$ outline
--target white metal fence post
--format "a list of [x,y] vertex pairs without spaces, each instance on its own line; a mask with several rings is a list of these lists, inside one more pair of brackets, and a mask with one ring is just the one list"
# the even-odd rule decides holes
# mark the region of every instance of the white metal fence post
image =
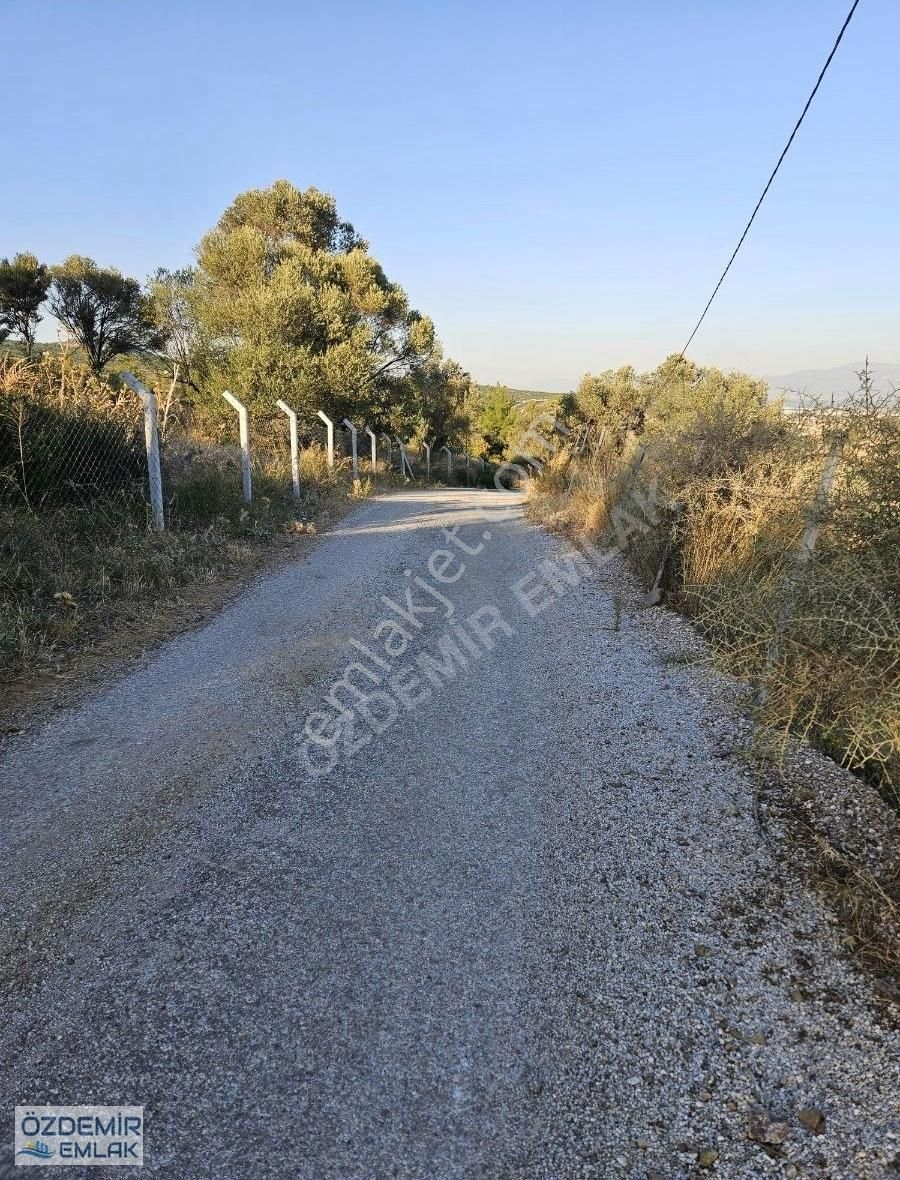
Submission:
[[326,424],[327,432],[327,459],[329,468],[334,466],[334,424],[331,419],[320,410],[318,410],[316,415]]
[[377,439],[375,433],[366,425],[365,430],[370,437],[371,453],[371,464],[373,474],[377,472]]
[[252,482],[250,452],[248,415],[246,407],[229,391],[224,391],[222,397],[238,412],[239,420],[239,430],[241,451],[243,500],[249,504],[252,500]]
[[120,375],[130,389],[139,396],[143,404],[146,449],[148,466],[148,478],[151,507],[155,527],[159,532],[165,529],[157,413],[157,404],[155,395],[130,372],[124,372]]
[[453,454],[449,446],[444,445],[441,449],[447,453],[447,469],[448,481],[452,482],[453,472]]
[[407,474],[411,480],[414,476],[410,461],[406,452],[406,448],[401,440],[396,439],[399,448],[401,463],[401,475]]
[[359,482],[359,473],[357,443],[357,427],[348,419],[344,417],[343,424],[351,432],[351,443],[352,465],[353,476],[354,482]]
[[384,432],[381,437],[386,441],[388,449],[388,453],[387,466],[389,472],[392,466],[392,441],[389,435]]
[[280,398],[275,405],[287,415],[289,421],[290,443],[291,462],[293,493],[296,498],[300,498],[299,462],[298,447],[297,414]]
[[431,449],[430,445],[423,442],[423,448],[426,454],[426,481],[430,482]]

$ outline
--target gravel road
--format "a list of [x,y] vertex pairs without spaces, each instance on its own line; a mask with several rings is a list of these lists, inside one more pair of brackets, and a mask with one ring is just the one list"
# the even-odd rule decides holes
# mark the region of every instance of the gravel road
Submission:
[[634,611],[626,574],[614,561],[590,578],[566,559],[567,544],[524,520],[517,495],[475,491],[427,491],[377,496],[355,510],[303,558],[263,577],[206,626],[177,638],[91,698],[7,742],[0,754],[2,1001],[0,1104],[10,1132],[0,1137],[0,1175],[12,1173],[12,1107],[17,1103],[144,1104],[147,1120],[144,1173],[177,1178],[453,1178],[760,1177],[879,1178],[897,1174],[900,1039],[866,980],[843,957],[839,930],[758,827],[734,687],[693,661],[696,645],[685,623],[663,611]]

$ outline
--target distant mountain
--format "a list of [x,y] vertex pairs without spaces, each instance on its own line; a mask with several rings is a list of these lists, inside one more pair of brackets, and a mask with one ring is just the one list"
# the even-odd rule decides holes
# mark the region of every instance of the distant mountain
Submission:
[[[804,393],[811,398],[830,398],[833,393],[835,402],[839,402],[859,387],[858,373],[863,367],[863,362],[851,363],[829,369],[810,369],[766,377],[771,393],[776,396],[784,395],[787,405],[795,407]],[[900,363],[870,362],[869,367],[875,381],[876,391],[885,392],[900,386]]]

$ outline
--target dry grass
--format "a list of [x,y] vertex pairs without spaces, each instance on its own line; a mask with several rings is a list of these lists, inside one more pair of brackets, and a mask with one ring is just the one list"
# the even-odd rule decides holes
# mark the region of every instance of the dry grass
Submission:
[[[812,858],[812,871],[816,883],[836,910],[847,932],[846,936],[850,950],[860,959],[881,974],[900,982],[900,873],[894,871],[889,879],[879,879],[869,870],[856,864],[822,834],[807,829],[807,846]],[[900,992],[894,990],[891,998],[900,1000]]]
[[[655,483],[665,505],[658,522],[633,538],[626,556],[647,587],[661,570],[666,601],[695,620],[724,667],[755,684],[761,742],[780,764],[788,762],[792,733],[817,744],[846,767],[869,779],[892,807],[900,807],[900,417],[896,401],[872,399],[865,388],[841,413],[818,410],[794,418],[767,407],[728,415],[721,406],[681,413],[677,427],[651,416],[642,437],[612,446],[601,443],[578,454],[558,453],[529,488],[530,511],[552,527],[600,540],[610,537],[614,509],[632,488],[645,495]],[[795,859],[840,917],[849,951],[875,972],[877,986],[890,999],[900,1000],[900,875],[893,851],[887,846],[878,869],[851,850],[860,819],[839,812],[834,835],[818,827],[820,818],[793,805],[790,784],[783,782],[775,795]],[[843,458],[810,562],[799,573],[796,554],[836,430],[843,439]],[[772,642],[784,603],[792,603],[779,645]],[[633,466],[639,445],[645,451],[639,470]]]
[[[4,476],[0,498],[0,672],[13,695],[29,684],[66,673],[83,653],[99,646],[121,626],[137,627],[145,615],[147,632],[163,638],[166,616],[189,589],[197,589],[247,573],[298,535],[316,531],[316,525],[356,493],[346,462],[329,469],[321,448],[311,447],[300,453],[301,500],[292,498],[287,443],[273,434],[271,444],[256,451],[253,506],[244,505],[241,494],[240,462],[236,447],[204,442],[196,431],[171,432],[164,448],[167,529],[162,535],[152,531],[142,473],[126,463],[135,430],[142,447],[139,412],[131,395],[93,377],[66,355],[50,354],[31,364],[12,357],[0,358],[0,475]],[[102,486],[70,481],[73,457],[83,462],[93,454],[106,472],[121,459],[123,476]],[[34,492],[38,474],[44,478],[39,495]],[[36,419],[43,429],[27,431]]]
[[[651,585],[667,551],[662,584],[669,602],[695,619],[728,668],[758,685],[762,718],[780,734],[798,733],[822,746],[840,762],[874,781],[896,806],[900,801],[900,423],[895,402],[853,399],[842,413],[818,411],[793,419],[771,407],[730,417],[719,407],[685,420],[675,432],[659,423],[621,451],[602,445],[577,457],[562,452],[551,461],[530,489],[532,511],[551,526],[600,538],[609,533],[612,509],[629,486],[645,493],[655,483],[669,506],[658,522],[632,541],[628,557],[645,584]],[[812,559],[797,581],[793,608],[778,650],[772,651],[773,632],[794,570],[797,550],[834,431],[844,438],[843,461]],[[639,472],[633,472],[638,442],[645,452]]]

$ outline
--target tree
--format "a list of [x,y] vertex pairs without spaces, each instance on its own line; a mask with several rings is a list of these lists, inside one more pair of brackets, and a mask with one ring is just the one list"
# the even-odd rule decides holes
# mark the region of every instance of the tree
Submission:
[[53,271],[50,305],[53,315],[62,323],[86,354],[92,369],[98,374],[114,356],[125,353],[155,351],[164,343],[165,334],[152,320],[148,301],[137,280],[124,276],[115,268],[102,268],[89,258],[73,255]]
[[508,446],[512,442],[515,429],[515,404],[506,387],[499,384],[481,391],[479,401],[474,411],[472,424],[475,436],[472,447],[473,455],[491,460],[500,460],[504,455]]
[[648,394],[648,425],[657,433],[689,429],[697,420],[723,416],[737,427],[750,426],[766,413],[769,390],[765,381],[740,372],[725,372],[714,367],[705,368],[684,357],[673,354],[643,380]]
[[13,332],[17,333],[23,341],[26,355],[31,356],[34,348],[36,328],[42,317],[37,312],[46,298],[51,279],[50,270],[33,255],[28,253],[17,253],[11,261],[5,258],[0,261],[0,330],[3,338]]
[[179,371],[180,380],[196,389],[193,374],[194,365],[201,347],[201,337],[193,303],[196,273],[193,268],[188,267],[172,272],[160,267],[149,281],[149,314],[159,330],[165,337],[165,352]]
[[568,401],[574,419],[593,427],[595,440],[602,438],[610,440],[617,449],[621,447],[628,432],[642,433],[649,396],[647,382],[639,378],[632,366],[624,366],[616,370],[609,370],[596,375],[584,374],[573,396]]
[[311,187],[302,192],[283,179],[269,188],[240,194],[200,245],[192,299],[203,344],[201,360],[204,381],[214,394],[230,386],[246,400],[285,398],[311,421],[318,408],[339,419],[345,415],[365,418],[374,429],[416,420],[420,387],[441,355],[431,320],[410,307],[403,288],[390,281],[352,226],[338,217],[334,198]]

